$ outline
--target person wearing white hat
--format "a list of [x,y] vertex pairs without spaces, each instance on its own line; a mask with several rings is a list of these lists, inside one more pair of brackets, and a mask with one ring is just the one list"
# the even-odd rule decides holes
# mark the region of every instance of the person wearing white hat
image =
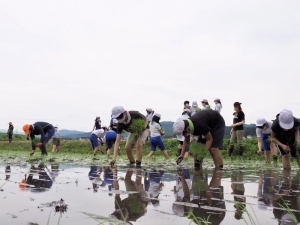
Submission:
[[[115,164],[119,149],[121,139],[121,135],[124,130],[130,133],[127,138],[125,146],[126,153],[131,165],[136,164],[137,166],[141,166],[142,156],[142,149],[149,134],[149,126],[147,118],[144,115],[137,111],[127,111],[121,106],[115,106],[112,110],[111,117],[118,120],[117,131],[117,137],[114,146],[114,153],[113,157],[111,161],[111,165]],[[136,148],[136,161],[132,152],[133,146],[137,147]],[[134,124],[134,122],[139,122],[140,120],[143,121],[143,125],[139,123],[137,126],[139,127],[132,127]],[[142,125],[144,127],[139,126]]]
[[192,117],[195,113],[200,111],[201,110],[198,106],[198,105],[197,101],[193,101],[192,103],[192,107],[190,109],[191,115]]
[[61,137],[60,133],[58,129],[58,128],[57,124],[55,127],[54,125],[55,131],[55,132],[53,136],[52,137],[52,152],[57,153],[60,149],[60,141]]
[[258,143],[258,149],[257,153],[260,154],[261,154],[263,150],[264,153],[265,161],[269,163],[271,160],[271,154],[273,157],[274,162],[277,162],[277,149],[274,142],[270,142],[271,133],[272,121],[268,121],[264,118],[258,118],[256,121],[256,132]]
[[222,105],[221,100],[218,98],[217,98],[214,100],[215,106],[214,110],[220,113],[221,113]]
[[284,169],[291,169],[289,153],[291,154],[291,156],[297,159],[298,166],[300,166],[300,158],[299,153],[297,150],[297,143],[298,145],[300,139],[299,134],[299,127],[300,123],[298,119],[294,117],[292,111],[287,109],[283,109],[279,114],[278,117],[274,121],[271,128],[271,141],[275,143],[278,146],[282,156],[282,165]]
[[[180,156],[179,156],[176,161],[178,165],[183,159],[185,152],[190,145],[190,141],[191,135],[200,136],[204,135],[205,141],[205,146],[207,151],[209,151],[213,159],[216,168],[223,168],[223,160],[220,154],[219,149],[223,141],[224,134],[225,128],[225,122],[222,116],[217,112],[213,110],[202,110],[190,118],[186,119],[178,119],[173,125],[173,133],[179,136],[184,136],[184,140]],[[196,159],[194,167],[199,167],[197,160],[200,160]]]
[[166,149],[165,148],[163,141],[161,136],[165,134],[165,133],[162,128],[160,123],[159,123],[161,116],[160,114],[156,113],[155,113],[152,118],[152,120],[149,124],[150,132],[150,152],[147,157],[151,157],[155,152],[157,147],[162,151],[162,153],[166,159],[169,157]]
[[210,106],[207,99],[203,99],[201,102],[203,107],[202,110],[208,110],[212,108]]

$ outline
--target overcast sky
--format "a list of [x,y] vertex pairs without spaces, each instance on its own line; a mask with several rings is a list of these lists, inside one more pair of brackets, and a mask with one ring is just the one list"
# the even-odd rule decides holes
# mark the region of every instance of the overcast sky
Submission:
[[237,101],[242,102],[242,107],[246,117],[246,124],[255,123],[256,118],[261,117],[271,120],[284,108],[291,109],[296,117],[300,117],[300,62],[300,2],[296,0],[292,1],[263,0],[251,1],[200,1],[152,0],[106,1],[100,0],[90,1],[60,0],[42,1],[0,0],[0,52],[1,96],[0,129],[7,129],[9,120],[13,122],[16,130],[21,131],[22,124],[44,121],[59,125],[59,129],[91,131],[96,116],[100,116],[104,126],[109,124],[112,106],[121,105],[127,110],[138,110],[145,115],[145,108],[150,107],[162,115],[162,121],[174,121],[181,115],[184,100],[201,102],[203,98],[208,99],[212,107],[214,98],[220,98],[223,105],[222,114],[228,126],[232,124],[233,103]]

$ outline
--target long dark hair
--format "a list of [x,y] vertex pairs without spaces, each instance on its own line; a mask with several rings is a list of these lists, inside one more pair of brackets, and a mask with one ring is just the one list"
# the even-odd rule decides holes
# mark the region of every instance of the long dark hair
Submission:
[[152,124],[154,123],[152,122],[156,122],[156,123],[160,124],[159,121],[160,121],[160,117],[159,117],[155,115],[152,117],[151,125]]
[[214,100],[221,105],[222,107],[222,104],[220,100]]

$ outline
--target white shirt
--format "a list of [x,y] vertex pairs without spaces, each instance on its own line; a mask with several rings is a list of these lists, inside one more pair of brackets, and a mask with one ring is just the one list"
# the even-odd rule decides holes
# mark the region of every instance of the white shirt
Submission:
[[160,132],[158,132],[162,129],[160,125],[161,124],[159,124],[155,122],[152,123],[152,122],[149,123],[150,131],[150,136],[153,137],[161,136]]
[[103,129],[100,129],[92,131],[92,134],[94,134],[98,137],[99,137],[103,136],[101,135],[104,134],[104,130]]
[[222,106],[220,103],[219,104],[218,102],[215,106],[215,111],[219,112],[220,114]]
[[271,130],[272,124],[274,122],[266,122],[268,123],[266,127],[263,128],[265,129],[257,128],[256,129],[256,133],[257,137],[261,137],[263,133],[264,134],[271,134]]

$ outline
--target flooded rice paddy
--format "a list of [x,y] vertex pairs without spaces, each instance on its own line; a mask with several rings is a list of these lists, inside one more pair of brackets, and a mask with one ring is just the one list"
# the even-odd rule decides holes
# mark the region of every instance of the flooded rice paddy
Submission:
[[283,171],[280,166],[261,166],[262,162],[257,164],[247,164],[226,167],[222,170],[216,170],[210,165],[204,166],[199,170],[185,164],[179,167],[175,165],[166,163],[159,163],[155,166],[146,165],[139,168],[123,166],[112,167],[96,165],[81,165],[74,163],[58,163],[54,161],[50,162],[36,161],[32,163],[2,162],[0,166],[0,206],[1,224],[106,224],[110,225],[117,224],[214,224],[288,224],[293,225],[300,221],[300,206],[299,195],[300,173],[295,167],[290,171]]

